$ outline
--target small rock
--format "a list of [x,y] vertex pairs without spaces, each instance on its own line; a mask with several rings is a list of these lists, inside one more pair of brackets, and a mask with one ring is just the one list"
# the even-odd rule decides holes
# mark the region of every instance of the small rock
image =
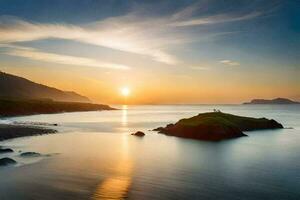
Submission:
[[0,161],[0,166],[2,166],[13,165],[17,163],[16,161],[10,158],[6,157],[5,158],[1,158]]
[[138,131],[135,133],[130,134],[132,135],[141,137],[145,136],[145,133],[141,132],[142,131]]
[[14,152],[12,149],[8,148],[0,148],[0,154],[3,153],[9,153]]
[[163,127],[159,127],[152,130],[153,131],[157,131],[159,132],[165,129]]
[[42,155],[40,153],[32,152],[23,152],[25,153],[21,153],[20,156],[23,157],[38,157]]

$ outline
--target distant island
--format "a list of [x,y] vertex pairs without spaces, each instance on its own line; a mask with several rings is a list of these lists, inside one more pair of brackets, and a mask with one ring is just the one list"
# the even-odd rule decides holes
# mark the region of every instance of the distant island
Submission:
[[249,102],[242,103],[245,104],[300,104],[300,102],[298,102],[285,98],[277,98],[269,100],[265,99],[254,99]]
[[284,127],[276,121],[272,119],[260,118],[254,118],[239,116],[234,115],[220,112],[211,112],[207,113],[202,113],[190,118],[186,119],[182,119],[174,124],[169,124],[165,127],[160,127],[153,130],[167,135],[202,140],[217,141],[227,139],[248,136],[242,132],[244,131],[248,131],[270,129],[279,129]]
[[88,98],[71,91],[64,91],[51,87],[33,82],[27,79],[21,77],[6,73],[0,71],[0,98],[23,99],[50,99],[54,101],[73,102],[78,102],[91,103],[91,100]]

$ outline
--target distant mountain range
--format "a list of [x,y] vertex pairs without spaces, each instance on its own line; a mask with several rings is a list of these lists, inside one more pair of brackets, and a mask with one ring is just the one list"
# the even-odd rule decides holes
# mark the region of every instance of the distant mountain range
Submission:
[[249,102],[243,103],[246,104],[300,104],[300,102],[293,101],[289,99],[285,98],[277,98],[269,100],[263,99],[254,99]]
[[87,97],[83,96],[71,91],[64,91],[51,87],[33,82],[27,79],[17,76],[5,73],[0,71],[0,98],[27,99],[47,99],[55,101],[72,102],[82,102],[87,103],[92,102]]

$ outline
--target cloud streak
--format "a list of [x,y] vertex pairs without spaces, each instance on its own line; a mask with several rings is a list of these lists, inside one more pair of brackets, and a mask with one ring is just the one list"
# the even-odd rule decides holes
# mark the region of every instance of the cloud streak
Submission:
[[76,66],[82,66],[95,67],[104,68],[117,69],[126,70],[130,69],[130,67],[123,65],[116,64],[110,63],[106,63],[96,60],[88,58],[63,55],[56,54],[43,52],[37,50],[37,49],[30,48],[16,47],[18,48],[11,49],[5,52],[6,55],[21,57],[33,60],[60,64]]
[[263,14],[260,12],[253,12],[251,13],[245,14],[243,15],[233,16],[229,14],[222,14],[206,17],[196,18],[188,20],[178,21],[175,22],[170,24],[172,26],[181,27],[188,26],[192,26],[207,25],[212,24],[225,23],[238,21],[242,21],[252,19],[258,17]]
[[219,61],[220,63],[228,66],[240,66],[240,63],[235,61],[229,60],[223,60]]

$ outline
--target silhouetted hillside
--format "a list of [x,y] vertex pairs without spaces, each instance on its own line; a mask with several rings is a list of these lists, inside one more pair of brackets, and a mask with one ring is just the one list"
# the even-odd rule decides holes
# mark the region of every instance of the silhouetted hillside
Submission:
[[63,91],[55,88],[36,83],[21,77],[5,73],[0,71],[0,98],[7,98],[30,99],[51,99],[55,101],[74,102],[91,102],[88,98],[80,95],[74,92]]

